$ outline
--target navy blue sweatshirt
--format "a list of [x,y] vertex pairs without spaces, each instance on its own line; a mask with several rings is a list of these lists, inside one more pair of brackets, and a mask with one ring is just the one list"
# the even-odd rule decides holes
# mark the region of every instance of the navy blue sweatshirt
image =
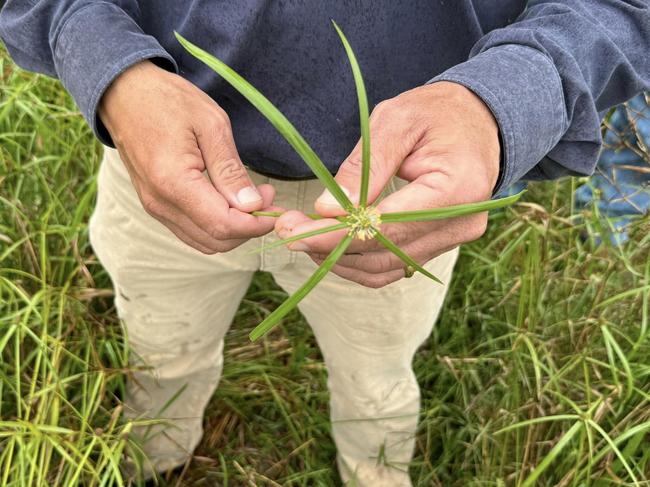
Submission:
[[342,26],[361,64],[371,105],[432,80],[450,80],[467,86],[486,102],[498,121],[504,149],[500,189],[525,176],[532,179],[552,178],[567,174],[591,174],[600,148],[599,114],[650,86],[650,6],[648,0],[535,0],[231,0],[8,0],[0,15],[0,34],[13,58],[21,67],[59,77],[102,142],[111,145],[110,137],[97,117],[97,105],[104,91],[118,74],[140,60],[149,59],[191,81],[212,96],[229,114],[241,159],[256,171],[287,178],[310,177],[309,170],[260,114],[213,72],[184,52],[173,36],[174,30],[229,64],[265,94],[292,121],[334,173],[359,136],[354,84],[344,51],[329,21],[333,18]]

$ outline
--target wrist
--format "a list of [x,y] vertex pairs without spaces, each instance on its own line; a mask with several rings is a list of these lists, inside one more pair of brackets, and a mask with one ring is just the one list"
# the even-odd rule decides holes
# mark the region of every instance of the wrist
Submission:
[[133,100],[138,98],[137,94],[140,89],[150,87],[153,78],[167,72],[148,60],[143,60],[131,66],[114,79],[105,92],[98,105],[97,112],[100,119],[114,139],[119,129],[119,121],[125,110],[133,105]]
[[556,145],[566,131],[567,119],[563,89],[559,72],[549,56],[532,47],[515,44],[507,44],[491,47],[476,54],[467,61],[450,68],[429,82],[449,81],[462,84],[481,97],[490,108],[499,124],[503,144],[502,151],[503,162],[502,173],[496,192],[506,188],[529,173]]
[[439,81],[427,86],[439,85],[444,87],[446,95],[463,115],[465,119],[465,137],[471,136],[480,152],[476,162],[480,162],[491,191],[495,189],[500,178],[501,162],[501,136],[499,124],[493,113],[485,101],[472,90],[461,84],[450,81]]

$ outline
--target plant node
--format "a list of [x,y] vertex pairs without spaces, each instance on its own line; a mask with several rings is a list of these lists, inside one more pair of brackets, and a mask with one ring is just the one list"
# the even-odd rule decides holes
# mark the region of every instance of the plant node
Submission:
[[372,239],[376,234],[381,223],[380,213],[373,207],[359,207],[353,209],[345,218],[345,222],[348,226],[348,234],[361,240]]

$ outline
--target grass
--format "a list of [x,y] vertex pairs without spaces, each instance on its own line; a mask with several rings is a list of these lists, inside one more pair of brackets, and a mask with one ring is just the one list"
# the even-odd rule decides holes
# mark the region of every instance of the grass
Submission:
[[[650,259],[650,217],[636,219],[630,231],[630,242],[622,248],[595,244],[608,225],[595,211],[572,209],[572,191],[579,181],[567,180],[533,185],[520,204],[493,214],[487,235],[463,248],[447,302],[434,333],[415,357],[415,369],[422,388],[423,405],[415,459],[410,469],[415,486],[581,486],[648,485],[650,481],[650,370],[649,357]],[[88,244],[86,223],[93,206],[94,182],[101,150],[59,83],[15,69],[4,54],[0,54],[0,486],[120,486],[117,464],[122,449],[129,448],[128,432],[132,425],[121,417],[120,402],[127,373],[127,345],[113,308],[110,283]],[[209,406],[205,422],[206,432],[195,458],[182,473],[168,477],[168,485],[338,485],[327,415],[326,374],[312,334],[297,311],[290,312],[279,327],[257,343],[249,343],[248,332],[287,297],[266,273],[257,275],[227,336],[225,368],[221,385]]]

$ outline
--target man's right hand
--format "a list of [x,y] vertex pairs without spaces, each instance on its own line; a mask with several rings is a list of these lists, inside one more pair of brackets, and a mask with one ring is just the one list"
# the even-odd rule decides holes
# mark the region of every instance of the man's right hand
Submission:
[[266,234],[273,229],[274,219],[249,215],[252,211],[271,208],[275,190],[268,184],[255,187],[238,155],[227,115],[210,97],[188,81],[179,76],[159,68],[149,61],[144,61],[129,68],[113,82],[102,98],[99,109],[99,116],[109,132],[126,166],[133,184],[146,211],[165,225],[179,238],[199,251],[210,254],[230,250],[251,238]]

